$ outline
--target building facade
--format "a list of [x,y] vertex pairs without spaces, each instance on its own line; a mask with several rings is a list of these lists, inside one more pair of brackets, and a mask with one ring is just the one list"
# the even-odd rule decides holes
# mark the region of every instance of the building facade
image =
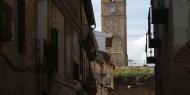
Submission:
[[96,55],[96,60],[94,64],[91,64],[96,80],[97,91],[96,95],[109,95],[109,91],[113,89],[114,87],[114,81],[113,74],[114,68],[115,66],[111,63],[110,56],[106,51],[105,53],[106,49],[106,44],[105,39],[106,41],[106,37],[105,33],[96,31],[94,31],[94,35],[95,34],[98,45],[98,49],[96,53],[97,57]]
[[97,48],[97,44],[94,36],[92,32],[93,28],[91,26],[95,25],[93,10],[91,0],[1,0],[0,3],[0,44],[0,61],[1,65],[0,82],[1,84],[0,89],[0,93],[4,95],[72,95],[76,95],[80,94],[89,95],[95,95],[96,91],[96,85],[90,85],[96,83],[90,67],[90,62],[95,60],[95,51]]
[[32,95],[37,95],[38,90],[36,87],[37,80],[36,76],[38,72],[36,72],[36,57],[37,53],[36,50],[37,28],[35,23],[37,23],[36,10],[36,1],[32,0],[1,0],[0,3],[0,17],[1,41],[0,43],[1,47],[0,52],[1,56],[0,59],[1,59],[0,63],[1,67],[0,80],[1,85],[0,88],[0,93],[6,95],[27,95],[25,94]]
[[114,66],[115,65],[111,64],[110,59],[110,55],[109,57],[108,53],[101,51],[97,51],[97,53],[96,62],[91,65],[94,73],[94,75],[96,79],[97,92],[96,95],[109,95],[109,91],[114,89],[114,80],[113,76]]
[[126,38],[127,40],[126,23],[126,0],[101,0],[101,8],[102,12],[101,16],[102,20],[102,31],[106,34],[107,38],[106,37],[106,42],[109,42],[109,39],[112,39],[112,45],[108,45],[105,50],[111,54],[111,59],[116,66],[127,66],[127,46]]
[[[148,33],[148,47],[155,50],[155,55],[151,58],[149,57],[147,61],[151,63],[155,63],[155,67],[156,95],[188,95],[190,94],[189,90],[188,90],[190,86],[188,81],[189,81],[189,57],[188,53],[189,49],[188,50],[189,44],[189,40],[190,42],[189,36],[190,30],[189,32],[190,26],[189,27],[190,19],[190,1],[188,0],[151,0],[151,6],[149,14],[149,29],[147,35]],[[151,27],[153,24],[154,28]]]
[[94,32],[98,45],[98,50],[100,50],[106,52],[106,37],[105,33],[94,30],[93,32]]

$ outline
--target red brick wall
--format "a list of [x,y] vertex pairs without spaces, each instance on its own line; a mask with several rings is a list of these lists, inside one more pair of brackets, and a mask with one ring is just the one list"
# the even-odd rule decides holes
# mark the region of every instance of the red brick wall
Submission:
[[175,83],[176,81],[175,85],[176,83],[175,88],[175,94],[178,95],[190,95],[190,42],[189,42],[180,49],[179,50],[176,54],[176,62],[175,67],[176,65],[175,70]]

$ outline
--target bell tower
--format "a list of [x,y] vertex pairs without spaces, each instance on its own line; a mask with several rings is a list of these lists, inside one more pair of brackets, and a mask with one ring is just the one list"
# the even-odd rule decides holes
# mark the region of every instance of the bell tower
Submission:
[[111,54],[111,60],[115,65],[120,67],[121,66],[127,66],[128,64],[127,58],[128,60],[127,51],[127,43],[126,38],[127,40],[126,23],[126,0],[101,0],[101,14],[102,28],[102,32],[104,32],[105,33],[107,37],[106,38],[106,43],[110,43],[110,41],[108,40],[112,39],[112,44],[110,45],[106,45],[106,51]]

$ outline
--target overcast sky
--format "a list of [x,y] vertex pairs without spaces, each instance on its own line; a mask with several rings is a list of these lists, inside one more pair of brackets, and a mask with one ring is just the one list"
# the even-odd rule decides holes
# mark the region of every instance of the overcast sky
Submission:
[[[150,5],[150,0],[126,0],[127,10],[127,34],[128,39],[127,40],[128,58],[131,59],[135,60],[138,65],[142,65],[144,63],[145,57],[145,35],[147,31],[147,21],[148,9]],[[96,23],[97,25],[96,30],[101,31],[101,0],[92,0],[94,11]]]

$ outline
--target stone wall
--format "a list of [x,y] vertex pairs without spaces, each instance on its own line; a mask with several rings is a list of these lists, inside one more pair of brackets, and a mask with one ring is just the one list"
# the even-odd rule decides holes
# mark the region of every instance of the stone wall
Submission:
[[16,4],[16,0],[3,0],[4,3],[8,5],[11,9],[11,14],[12,18],[11,21],[12,27],[11,31],[13,35],[11,41],[1,42],[0,45],[0,69],[1,67],[0,74],[0,85],[1,83],[0,89],[0,93],[3,95],[39,95],[37,94],[36,85],[36,69],[34,65],[36,64],[36,15],[36,4],[35,0],[24,0],[25,4],[25,11],[23,11],[23,14],[25,14],[25,23],[24,21],[25,27],[25,35],[23,35],[25,38],[24,48],[24,52],[19,54],[18,49],[18,38],[17,23],[18,21],[16,17],[17,14],[16,9],[17,9]]
[[[112,2],[107,0],[102,0],[101,6],[102,14],[102,31],[109,35],[111,34],[113,37],[112,43],[112,47],[107,47],[107,51],[111,54],[111,59],[116,66],[126,66],[127,64],[127,46],[126,37],[127,39],[126,33],[127,35],[126,28],[126,2],[122,0],[116,0]],[[112,13],[111,10],[112,8],[116,8],[115,11],[117,12]]]
[[[49,14],[49,30],[53,29],[53,28],[57,30],[59,35],[58,45],[59,51],[59,56],[58,67],[58,71],[57,76],[61,77],[61,78],[65,79],[65,71],[64,67],[65,69],[64,58],[64,38],[65,40],[64,33],[64,28],[65,30],[64,24],[65,18],[63,14],[60,9],[56,6],[54,2],[51,1],[49,4],[49,11],[50,9]],[[50,30],[49,35],[51,32]]]
[[[82,51],[80,41],[82,40],[80,36],[82,24],[81,26],[81,16],[82,18],[81,9],[81,3],[77,0],[68,0],[66,1],[74,4],[72,6],[68,5],[74,9],[70,11],[70,8],[64,6],[66,0],[23,0],[20,7],[25,11],[17,10],[18,5],[17,1],[22,1],[20,0],[1,0],[0,3],[2,2],[7,5],[11,8],[11,14],[12,18],[11,23],[12,27],[11,31],[13,35],[11,41],[1,42],[0,43],[0,94],[5,95],[75,95],[78,93],[84,93],[81,95],[86,95],[87,88],[83,92],[84,88],[79,81],[74,81],[74,72],[74,67],[72,61],[76,62],[81,65],[80,59],[84,59],[83,67],[85,67],[81,69],[82,72],[80,78],[83,74],[83,79],[79,79],[85,83],[85,86],[90,87],[91,85],[86,82],[90,75],[89,64],[90,64],[85,52],[83,56],[81,56]],[[38,35],[39,32],[43,32],[40,37],[41,40],[47,40],[47,41],[51,40],[52,42],[51,35],[52,29],[56,29],[58,32],[58,52],[59,50],[58,59],[58,71],[52,73],[47,67],[46,60],[42,58],[39,58],[39,55],[44,57],[46,53],[44,53],[44,42],[39,45],[38,38],[40,34]],[[73,55],[72,53],[73,60],[69,62],[65,68],[65,60],[64,58],[65,54],[64,39],[64,35],[65,31],[69,32],[73,32],[73,43],[71,47],[73,50]],[[44,5],[41,10],[48,10],[48,14],[40,15],[40,17],[47,16],[47,22],[45,21],[42,23],[48,24],[40,28],[48,31],[38,31],[39,27],[38,27],[40,20],[38,23],[39,17],[38,11],[42,8],[38,6],[39,2],[42,3],[45,1]],[[24,37],[20,44],[23,44],[21,52],[18,51],[19,47],[19,41],[20,37]],[[18,32],[18,25],[24,34],[22,36]],[[23,18],[18,19],[18,13],[22,14]],[[68,30],[65,30],[65,18],[68,23],[66,23]],[[66,76],[65,69],[69,69],[67,71],[68,76]],[[22,24],[20,27],[18,24],[19,20]],[[88,27],[88,22],[84,24]],[[67,80],[65,79],[69,76],[70,79]],[[73,14],[69,13],[73,11]],[[94,94],[91,91],[90,94]],[[42,61],[44,62],[39,62],[39,60]],[[86,11],[82,14],[84,15]],[[83,17],[86,19],[88,17]],[[94,48],[96,46],[91,46]],[[58,3],[62,1],[62,3]],[[41,37],[46,36],[48,37]]]
[[186,43],[182,48],[180,48],[176,54],[176,59],[175,57],[176,62],[175,67],[175,88],[174,92],[175,90],[175,95],[189,95],[190,91],[189,88],[190,90],[190,82],[189,84],[190,78],[190,66],[189,62],[190,62],[189,56],[190,58],[189,52],[190,54],[190,42]]

